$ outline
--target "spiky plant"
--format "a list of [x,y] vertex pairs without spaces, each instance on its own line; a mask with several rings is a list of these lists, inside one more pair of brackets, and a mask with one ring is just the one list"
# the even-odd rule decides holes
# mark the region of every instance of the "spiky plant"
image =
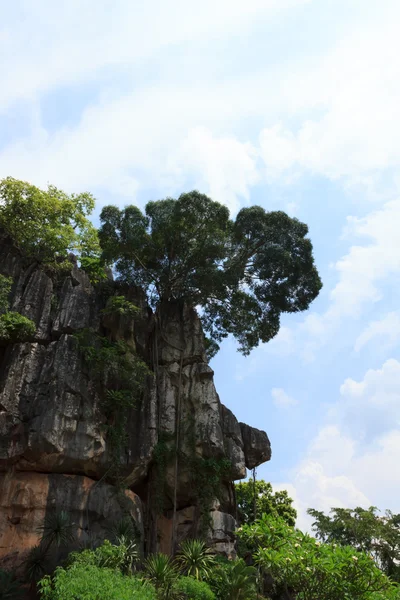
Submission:
[[111,536],[112,542],[122,538],[133,540],[136,536],[135,529],[131,517],[123,517],[114,523],[112,527],[110,527],[109,531]]
[[144,571],[145,575],[154,585],[158,593],[158,597],[164,600],[168,600],[172,595],[172,589],[179,576],[179,572],[177,564],[168,556],[162,553],[156,553],[147,558],[144,563]]
[[39,544],[31,549],[24,563],[25,568],[25,572],[27,580],[31,582],[35,582],[45,575],[46,571],[46,565],[48,558],[48,549],[43,544]]
[[222,573],[225,580],[224,590],[227,595],[226,600],[246,600],[255,593],[256,576],[257,572],[255,568],[251,566],[247,566],[243,560],[238,560],[231,563],[230,568]]
[[16,579],[15,575],[11,572],[0,570],[0,600],[18,600],[22,598],[24,591],[22,590],[20,582]]
[[182,542],[177,558],[177,562],[185,574],[195,578],[198,580],[202,580],[208,576],[215,562],[214,556],[212,552],[203,541],[195,539],[189,539]]
[[116,542],[118,546],[124,550],[124,559],[121,565],[121,571],[125,573],[129,573],[132,571],[134,564],[138,562],[140,558],[140,554],[138,549],[136,543],[130,539],[126,538],[125,535],[117,538]]
[[73,530],[75,524],[71,524],[68,513],[64,511],[52,513],[47,516],[43,525],[38,528],[38,531],[42,533],[42,544],[47,548],[54,544],[58,547],[66,545],[75,540],[75,536]]

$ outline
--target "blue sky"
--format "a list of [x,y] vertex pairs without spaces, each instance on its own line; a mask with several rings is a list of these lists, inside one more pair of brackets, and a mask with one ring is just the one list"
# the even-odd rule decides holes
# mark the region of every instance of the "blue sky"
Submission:
[[213,362],[220,399],[242,420],[269,432],[274,457],[257,472],[276,486],[289,489],[299,510],[299,526],[308,526],[305,509],[310,506],[326,510],[333,506],[373,505],[399,511],[400,480],[400,312],[398,298],[400,279],[400,198],[400,40],[398,34],[400,4],[395,0],[204,0],[200,3],[189,0],[113,0],[71,0],[61,3],[39,0],[16,0],[3,8],[0,29],[0,177],[10,175],[44,186],[49,182],[70,192],[88,190],[98,198],[98,210],[107,203],[144,205],[148,201],[196,188],[227,204],[234,214],[242,205],[259,204],[270,210],[282,209],[308,223],[324,288],[307,313],[284,317],[278,337],[243,359],[229,339]]

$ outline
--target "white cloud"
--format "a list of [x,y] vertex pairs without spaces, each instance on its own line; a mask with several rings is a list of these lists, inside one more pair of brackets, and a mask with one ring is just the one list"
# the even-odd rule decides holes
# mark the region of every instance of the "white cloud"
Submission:
[[[397,117],[400,92],[400,63],[397,59],[400,49],[400,42],[396,25],[399,14],[399,5],[395,2],[387,2],[381,16],[367,26],[354,23],[349,32],[335,47],[332,51],[323,56],[315,67],[311,62],[307,71],[300,71],[287,82],[287,93],[292,92],[292,113],[298,117],[296,127],[290,127],[282,121],[265,128],[260,135],[261,152],[265,162],[268,176],[273,179],[285,177],[288,182],[305,173],[324,176],[332,180],[342,180],[346,186],[362,185],[364,189],[370,189],[374,197],[399,191],[398,170],[400,166],[400,150],[397,143],[400,133],[400,124]],[[390,185],[382,180],[383,172],[390,180]]]
[[351,378],[346,379],[340,389],[341,398],[336,404],[331,414],[341,422],[343,427],[361,442],[372,443],[375,438],[394,429],[400,429],[400,362],[394,359],[389,359],[383,365],[381,369],[369,369],[361,381],[356,381]]
[[400,491],[400,472],[398,468],[398,459],[400,455],[400,362],[390,359],[384,363],[381,369],[367,371],[361,381],[356,381],[350,378],[346,379],[340,389],[341,397],[328,413],[329,424],[321,427],[315,438],[310,442],[306,455],[293,470],[289,484],[279,483],[281,488],[288,486],[295,499],[295,504],[299,512],[299,526],[309,529],[311,520],[306,516],[306,509],[310,507],[325,511],[337,506],[348,507],[377,505],[382,510],[387,508],[397,510],[396,502]]
[[384,348],[386,351],[394,346],[400,338],[400,311],[394,311],[387,314],[380,319],[371,321],[357,338],[354,345],[354,350],[358,352],[372,341],[376,344],[378,344],[380,349]]
[[[41,184],[51,181],[69,190],[90,188],[122,196],[133,195],[140,189],[158,189],[175,194],[189,178],[234,208],[248,199],[251,188],[261,177],[255,155],[261,152],[270,171],[295,177],[297,170],[367,182],[380,170],[399,166],[394,117],[400,92],[395,56],[398,42],[395,27],[384,30],[380,21],[366,27],[364,13],[349,37],[339,38],[333,50],[324,46],[317,61],[298,51],[291,52],[284,65],[268,52],[258,52],[259,61],[241,64],[231,76],[230,52],[217,53],[221,39],[236,45],[238,35],[246,37],[262,23],[273,22],[280,25],[296,6],[312,12],[312,0],[264,0],[204,2],[173,0],[167,4],[157,0],[141,3],[118,0],[111,9],[107,0],[92,4],[73,0],[60,7],[44,0],[40,5],[14,2],[0,24],[1,81],[0,110],[11,112],[18,101],[33,113],[31,131],[2,149],[0,156],[0,176],[11,174]],[[41,102],[46,93],[72,87],[79,95],[80,85],[95,82],[97,90],[73,126],[62,126],[54,132],[46,131],[40,120]],[[243,138],[243,123],[271,123],[260,134],[260,145]],[[396,23],[397,3],[387,1],[385,21]],[[297,130],[288,129],[287,120],[298,123]]]
[[281,388],[273,388],[271,391],[271,395],[273,399],[274,404],[279,407],[284,408],[288,408],[297,404],[298,404],[298,401],[289,395]]
[[[320,430],[318,438],[326,437],[323,456],[319,456],[319,449],[311,447],[307,456],[294,470],[290,486],[295,489],[296,507],[299,512],[298,526],[309,529],[310,521],[306,514],[307,508],[314,508],[327,512],[334,507],[344,507],[353,508],[357,506],[368,507],[375,504],[382,510],[386,509],[397,510],[397,498],[400,491],[400,474],[397,466],[400,453],[400,431],[393,431],[381,437],[376,446],[361,453],[353,440],[341,433],[339,429],[328,428]],[[341,464],[337,458],[338,452],[343,460]]]
[[[201,6],[193,1],[172,0],[167,4],[159,0],[142,3],[119,0],[111,8],[108,0],[86,3],[73,0],[60,7],[45,0],[40,6],[18,2],[11,4],[0,25],[0,43],[1,65],[0,116],[11,118],[15,106],[23,106],[31,121],[23,136],[17,136],[9,143],[0,139],[0,177],[10,175],[44,185],[49,181],[69,191],[90,189],[98,194],[116,195],[115,201],[125,202],[127,195],[134,201],[137,190],[160,190],[160,194],[175,194],[195,184],[235,209],[248,199],[250,187],[258,181],[255,150],[247,141],[232,133],[232,124],[251,114],[264,115],[267,106],[280,104],[268,92],[265,80],[266,66],[260,73],[249,73],[244,66],[221,83],[221,72],[231,68],[231,56],[228,50],[219,58],[218,46],[222,41],[236,44],[237,35],[247,35],[252,27],[281,19],[294,7],[309,4],[312,0],[250,0],[244,4],[238,0],[204,1]],[[46,116],[43,101],[48,93],[68,90],[72,106],[75,102],[70,90],[75,90],[79,105],[81,88],[89,85],[95,86],[89,100],[68,126],[61,121],[68,109],[63,104],[56,130],[46,130]]]
[[167,48],[190,42],[194,43],[217,37],[226,37],[242,31],[261,18],[273,18],[297,5],[307,4],[307,0],[248,0],[245,4],[239,0],[202,1],[201,6],[193,0],[171,0],[167,3],[162,0],[149,0],[145,2],[118,0],[111,5],[108,0],[89,1],[71,0],[61,5],[45,0],[40,3],[16,1],[3,12],[0,28],[0,77],[2,84],[0,94],[0,108],[4,109],[17,100],[26,99],[30,100],[56,87],[96,79],[109,67],[125,69],[129,79],[129,66],[141,65],[144,59],[165,52]]
[[398,242],[398,229],[397,224],[400,219],[400,200],[394,200],[385,204],[382,208],[371,212],[362,218],[347,217],[346,236],[356,240],[357,238],[366,240],[363,245],[352,245],[347,253],[335,263],[334,267],[338,275],[338,281],[330,293],[328,309],[323,313],[309,313],[299,327],[299,331],[306,339],[302,346],[302,355],[305,359],[314,360],[317,349],[328,342],[338,327],[342,325],[344,319],[356,319],[363,315],[364,310],[382,299],[381,284],[394,275],[400,272],[400,246]]
[[[195,187],[209,194],[214,198],[226,203],[233,212],[237,211],[240,205],[238,198],[249,200],[249,188],[258,181],[258,175],[256,167],[256,160],[257,154],[255,149],[250,143],[241,143],[232,136],[217,138],[212,135],[210,131],[204,128],[195,128],[189,132],[178,153],[171,157],[168,171],[180,174],[181,184],[183,188],[186,173],[190,173],[195,181]],[[171,162],[175,165],[171,169]]]

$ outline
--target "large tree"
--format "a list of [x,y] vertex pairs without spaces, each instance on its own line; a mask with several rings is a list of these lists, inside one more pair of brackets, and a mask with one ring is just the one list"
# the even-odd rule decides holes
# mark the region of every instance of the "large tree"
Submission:
[[181,195],[177,200],[171,198],[147,203],[144,214],[136,206],[129,206],[121,210],[114,206],[106,206],[101,213],[101,228],[99,234],[105,260],[113,263],[120,279],[129,283],[135,283],[146,288],[150,305],[157,306],[166,301],[180,300],[199,308],[204,328],[215,345],[231,333],[239,342],[239,350],[246,355],[261,342],[267,342],[278,333],[281,314],[306,310],[319,293],[322,284],[315,266],[307,225],[280,211],[268,212],[259,206],[243,208],[232,221],[227,207],[194,190]]
[[325,542],[336,543],[343,545],[350,545],[358,550],[367,552],[371,554],[380,568],[394,580],[400,581],[400,514],[394,514],[387,510],[382,516],[376,507],[365,509],[358,507],[354,509],[333,508],[328,515],[314,509],[309,509],[308,513],[315,519],[312,526],[317,538]]

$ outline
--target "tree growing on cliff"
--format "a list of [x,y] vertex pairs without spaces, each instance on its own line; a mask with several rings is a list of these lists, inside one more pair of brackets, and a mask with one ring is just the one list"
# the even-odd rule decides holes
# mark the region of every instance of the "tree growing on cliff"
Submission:
[[240,351],[246,355],[261,342],[267,342],[278,333],[281,314],[306,310],[319,293],[322,285],[314,261],[308,226],[280,211],[268,212],[259,206],[243,208],[232,221],[227,207],[195,191],[182,195],[176,200],[170,198],[147,203],[144,214],[136,206],[129,206],[121,210],[114,206],[106,206],[101,213],[101,228],[99,233],[104,259],[114,264],[120,280],[145,287],[151,306],[158,306],[164,302],[180,300],[199,309],[204,328],[214,345],[230,334],[238,340]]
[[263,480],[255,481],[249,480],[235,485],[236,497],[238,512],[238,519],[240,524],[252,524],[256,518],[254,514],[254,501],[256,505],[256,515],[260,516],[263,514],[271,515],[282,518],[288,525],[294,526],[296,521],[297,511],[292,505],[293,500],[289,496],[286,490],[278,491],[274,492],[271,484]]
[[8,177],[0,181],[0,228],[12,238],[14,243],[25,255],[36,259],[45,264],[54,264],[55,260],[66,259],[69,252],[74,252],[80,256],[94,260],[99,253],[99,248],[96,228],[88,219],[95,206],[94,199],[90,193],[73,194],[69,195],[50,184],[46,191],[25,182]]

